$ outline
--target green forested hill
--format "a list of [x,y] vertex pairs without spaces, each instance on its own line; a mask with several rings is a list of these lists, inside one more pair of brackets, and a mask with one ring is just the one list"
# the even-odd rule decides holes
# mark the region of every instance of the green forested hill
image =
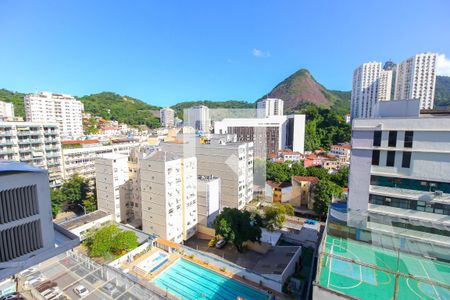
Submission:
[[180,102],[170,108],[174,109],[177,115],[181,119],[183,119],[183,110],[197,105],[204,105],[211,109],[221,108],[236,109],[254,108],[256,107],[255,103],[251,103],[243,101],[232,100],[224,101],[214,101],[205,100],[201,101],[194,101]]
[[24,106],[24,101],[23,99],[25,95],[24,93],[14,92],[4,89],[0,89],[0,101],[9,102],[9,103],[13,103],[14,106],[15,116],[24,117],[25,117]]
[[103,92],[101,93],[93,94],[81,97],[78,99],[83,102],[85,111],[94,115],[102,117],[108,120],[114,120],[131,125],[146,125],[150,127],[159,127],[159,119],[154,115],[153,110],[157,110],[161,107],[154,106],[146,103],[138,99],[127,96],[123,96],[110,92]]

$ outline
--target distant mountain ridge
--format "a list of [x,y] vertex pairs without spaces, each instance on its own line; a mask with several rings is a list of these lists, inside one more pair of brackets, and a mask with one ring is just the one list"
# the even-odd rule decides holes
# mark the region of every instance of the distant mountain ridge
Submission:
[[292,112],[302,104],[309,103],[323,107],[333,107],[340,110],[348,111],[350,106],[350,92],[344,91],[337,91],[329,90],[315,80],[315,79],[307,69],[301,69],[296,72],[285,79],[277,85],[267,94],[258,100],[259,101],[267,97],[272,98],[279,98],[284,100],[284,108],[285,112]]
[[[280,98],[284,100],[285,113],[290,113],[295,111],[303,104],[309,103],[326,108],[332,108],[340,113],[349,112],[351,91],[343,91],[329,90],[315,80],[308,70],[304,69],[300,69],[275,86],[270,92],[259,99],[258,101],[267,97]],[[156,112],[160,107],[149,104],[139,99],[128,96],[124,96],[111,92],[102,92],[81,97],[77,97],[85,104],[85,112],[100,116],[106,119],[112,119],[132,125],[146,125],[150,127],[155,127],[159,125],[157,114]],[[205,105],[211,108],[227,108],[238,109],[253,108],[257,105],[252,102],[241,101],[237,100],[220,101],[200,100],[202,101],[194,101],[180,102],[171,106],[182,119],[183,113],[183,109],[196,105]],[[450,107],[450,76],[436,76],[435,106],[438,108]],[[14,104],[16,116],[25,117],[23,98],[26,94],[21,92],[15,92],[4,89],[0,89],[0,101],[10,102]]]

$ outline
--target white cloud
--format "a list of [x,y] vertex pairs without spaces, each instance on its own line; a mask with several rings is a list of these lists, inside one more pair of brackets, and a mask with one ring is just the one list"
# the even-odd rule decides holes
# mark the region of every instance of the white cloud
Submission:
[[252,55],[259,58],[264,58],[272,56],[270,55],[272,54],[268,51],[264,51],[259,49],[254,48],[252,51]]
[[445,54],[440,54],[437,56],[436,67],[436,73],[437,75],[450,76],[450,59],[448,58],[446,58]]

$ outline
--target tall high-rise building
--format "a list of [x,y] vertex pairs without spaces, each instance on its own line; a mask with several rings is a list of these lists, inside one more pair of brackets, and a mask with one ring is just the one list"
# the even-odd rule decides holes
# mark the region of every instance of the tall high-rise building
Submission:
[[0,121],[4,121],[11,120],[14,118],[14,105],[11,103],[0,101]]
[[398,64],[396,70],[396,79],[394,99],[396,100],[415,99],[419,99],[421,109],[432,109],[434,105],[435,86],[436,80],[436,75],[435,71],[437,54],[433,53],[420,53]]
[[58,126],[57,124],[45,123],[41,124],[37,123],[23,122],[0,122],[0,160],[11,160],[23,162],[39,167],[43,168],[48,170],[50,186],[54,187],[62,184],[62,158],[61,145]]
[[174,127],[175,125],[175,113],[173,109],[169,108],[164,108],[160,110],[160,122],[162,127]]
[[350,170],[348,209],[350,213],[350,223],[377,231],[392,231],[401,235],[419,238],[450,247],[450,231],[449,227],[450,217],[450,156],[448,152],[450,145],[450,115],[442,115],[420,114],[420,100],[402,100],[379,103],[376,118],[355,120],[353,124],[352,137],[352,150]]
[[129,178],[128,160],[128,156],[114,153],[109,153],[97,158],[95,162],[97,199],[98,209],[105,211],[111,214],[114,220],[119,223],[127,220],[126,215],[126,205],[125,201],[121,201],[120,193],[121,187],[125,185]]
[[263,118],[271,116],[282,116],[283,114],[284,101],[282,99],[274,98],[267,98],[257,102],[257,117],[259,118]]
[[82,112],[84,107],[82,102],[69,95],[44,92],[36,94],[29,94],[24,97],[25,111],[27,121],[43,123],[59,123],[60,133],[63,138],[71,138],[83,136]]
[[53,224],[47,170],[30,166],[24,163],[5,161],[0,161],[0,281],[4,278],[19,272],[79,245],[79,239],[74,235]]
[[182,157],[166,151],[154,151],[139,161],[141,190],[142,220],[142,225],[143,231],[150,233],[154,233],[165,239],[179,243],[190,238],[196,233],[198,220],[197,211],[197,161],[195,157]]
[[380,62],[370,62],[363,64],[354,70],[351,97],[351,119],[360,118],[367,118],[372,117],[374,105],[380,100],[390,100],[390,93],[392,78],[392,71],[382,69]]
[[185,116],[185,125],[193,127],[196,130],[204,132],[209,132],[211,126],[211,122],[210,117],[209,108],[203,105],[198,105],[200,106],[194,106],[188,109],[187,112],[187,116]]

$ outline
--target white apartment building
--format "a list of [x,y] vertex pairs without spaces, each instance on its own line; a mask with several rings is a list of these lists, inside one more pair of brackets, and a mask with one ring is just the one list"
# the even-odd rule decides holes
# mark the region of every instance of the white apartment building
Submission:
[[352,148],[350,144],[341,144],[339,145],[332,145],[330,148],[330,153],[337,156],[342,157],[343,157],[346,162],[349,162],[350,160],[351,150]]
[[95,159],[103,154],[112,153],[129,155],[131,149],[139,146],[139,142],[129,142],[127,143],[120,143],[104,146],[99,146],[68,149],[63,149],[63,170],[64,178],[69,178],[75,174],[79,174],[91,180],[95,180]]
[[361,65],[353,71],[353,76],[351,98],[351,119],[360,118],[369,118],[373,116],[373,106],[380,100],[390,100],[392,77],[392,71],[388,70],[383,70],[380,62],[369,62]]
[[235,135],[231,135],[233,139],[217,135],[212,136],[209,144],[201,144],[198,138],[193,135],[183,135],[184,144],[165,142],[160,144],[162,150],[174,153],[182,157],[191,157],[193,156],[197,158],[197,169],[199,174],[209,174],[220,178],[221,184],[221,199],[220,208],[226,207],[242,209],[248,203],[253,199],[253,173],[254,147],[252,142],[237,142]]
[[7,161],[0,161],[0,281],[19,272],[79,245],[79,240],[76,236],[53,224],[47,171],[23,163]]
[[141,178],[142,208],[142,227],[144,232],[149,233],[154,233],[165,239],[178,243],[181,243],[194,235],[197,229],[197,169],[195,157],[189,157],[183,158],[172,153],[164,151],[153,151],[139,162]]
[[11,103],[0,101],[0,121],[5,121],[14,119],[14,105]]
[[218,215],[220,211],[221,193],[221,189],[220,178],[211,175],[207,176],[199,175],[198,178],[197,184],[198,220],[198,224],[203,226],[212,227],[214,219]]
[[109,153],[96,158],[95,162],[97,201],[98,209],[109,213],[113,216],[113,220],[118,223],[127,221],[127,209],[125,201],[121,201],[120,192],[121,187],[125,185],[129,178],[128,160],[128,156],[114,153]]
[[263,118],[271,116],[283,116],[284,102],[282,99],[274,98],[267,98],[257,102],[257,117],[259,118]]
[[160,110],[160,122],[162,127],[173,127],[176,125],[175,122],[175,112],[173,109],[169,108],[164,108]]
[[214,134],[236,134],[238,141],[254,142],[255,146],[255,155],[258,157],[265,157],[282,149],[290,149],[297,152],[304,153],[304,147],[305,121],[305,115],[279,115],[275,116],[270,116],[266,118],[228,118],[214,122]]
[[446,247],[450,245],[450,115],[420,114],[422,104],[420,100],[379,102],[374,119],[358,119],[353,121],[351,163],[350,168],[348,209],[349,213],[348,223],[352,226],[362,228],[370,228],[373,232],[390,233]]
[[396,79],[394,99],[398,100],[413,99],[420,99],[420,109],[432,109],[434,105],[434,101],[436,77],[435,68],[436,70],[436,61],[437,55],[434,53],[420,53],[404,61],[397,65],[396,74]]
[[83,103],[77,100],[72,96],[64,94],[59,94],[46,92],[42,92],[37,94],[30,94],[25,96],[24,99],[26,118],[27,121],[44,123],[47,122],[59,124],[61,135],[64,138],[75,138],[83,136],[82,113],[84,109]]
[[211,122],[209,108],[205,106],[201,105],[198,106],[195,106],[188,109],[185,113],[186,114],[185,119],[185,126],[190,126],[194,128],[195,130],[205,132],[210,132]]
[[42,168],[47,169],[49,173],[49,181],[51,187],[59,186],[62,182],[62,156],[58,125],[49,123],[13,122],[0,122],[0,160],[11,160],[23,162]]

